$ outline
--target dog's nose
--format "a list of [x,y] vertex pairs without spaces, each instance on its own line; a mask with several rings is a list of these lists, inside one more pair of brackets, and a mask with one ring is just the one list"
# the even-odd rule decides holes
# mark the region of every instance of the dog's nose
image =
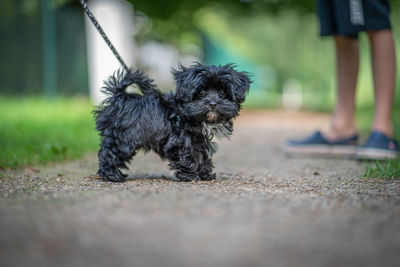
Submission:
[[210,106],[211,108],[215,108],[217,104],[215,103],[217,102],[210,102]]

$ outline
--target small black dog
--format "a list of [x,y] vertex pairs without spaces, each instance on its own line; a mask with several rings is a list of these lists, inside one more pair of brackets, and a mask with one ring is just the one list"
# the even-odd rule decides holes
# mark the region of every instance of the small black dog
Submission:
[[[232,120],[238,115],[251,82],[246,72],[237,72],[232,64],[222,66],[207,66],[197,63],[189,67],[180,66],[178,70],[173,70],[177,91],[164,94],[157,90],[152,80],[145,76],[143,72],[130,70],[117,72],[106,81],[103,92],[110,96],[94,111],[97,129],[101,136],[101,147],[98,154],[99,160],[99,168],[97,175],[107,180],[117,182],[123,182],[126,175],[121,172],[120,168],[128,169],[126,165],[140,148],[146,151],[152,150],[168,161],[171,169],[175,170],[175,175],[180,181],[203,180],[210,180],[215,179],[211,157],[216,150],[216,144],[212,141],[212,137],[226,137],[232,134],[233,128]],[[136,83],[143,95],[137,94],[130,94],[125,91],[128,86]]]

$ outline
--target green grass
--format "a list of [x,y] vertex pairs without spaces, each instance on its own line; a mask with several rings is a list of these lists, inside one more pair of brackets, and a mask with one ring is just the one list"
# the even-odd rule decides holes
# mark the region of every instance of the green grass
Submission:
[[[383,161],[377,161],[375,166],[367,166],[363,177],[368,178],[393,179],[400,179],[400,160],[385,160]],[[372,122],[374,109],[373,106],[363,106],[365,107],[358,108],[357,111],[356,117],[358,129],[360,130],[362,135],[365,137],[369,134],[370,128]],[[400,109],[395,106],[393,113],[395,133],[395,138],[400,141],[400,124],[398,118],[400,118]]]
[[376,178],[394,180],[394,179],[399,180],[400,178],[400,160],[387,160],[389,161],[376,162],[375,166],[374,167],[370,166],[367,167],[365,172],[363,176],[367,178]]
[[[363,177],[368,178],[391,179],[400,179],[400,159],[398,160],[391,160],[377,161],[375,166],[367,166]],[[358,109],[356,115],[357,121],[357,125],[364,137],[366,137],[369,132],[373,117],[373,106],[369,107],[363,107]],[[394,124],[395,132],[395,138],[400,141],[400,124],[398,119],[400,116],[400,110],[397,106],[393,111]]]
[[95,151],[98,147],[99,139],[95,130],[94,121],[91,112],[93,108],[91,103],[86,98],[60,99],[46,100],[39,98],[12,98],[0,97],[0,169],[19,167],[29,165],[42,164],[48,162],[79,158],[89,151]]

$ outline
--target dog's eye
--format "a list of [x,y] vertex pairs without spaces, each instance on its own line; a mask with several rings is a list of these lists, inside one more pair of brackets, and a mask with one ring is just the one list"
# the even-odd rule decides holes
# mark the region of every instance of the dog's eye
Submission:
[[201,97],[204,97],[206,94],[205,90],[200,90],[202,91],[199,91],[198,95]]
[[226,92],[223,90],[219,90],[218,93],[220,97],[225,97],[226,96]]

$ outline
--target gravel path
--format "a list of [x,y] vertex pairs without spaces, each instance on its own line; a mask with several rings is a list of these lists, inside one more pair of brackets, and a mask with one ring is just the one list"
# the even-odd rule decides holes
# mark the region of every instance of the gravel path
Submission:
[[327,124],[327,116],[304,113],[300,114],[266,111],[246,111],[237,121],[232,140],[219,142],[220,148],[215,157],[217,181],[182,183],[172,181],[167,165],[152,153],[136,157],[129,172],[129,180],[122,184],[113,184],[86,177],[95,173],[97,165],[96,155],[90,155],[78,161],[16,171],[7,171],[0,179],[0,266],[194,266],[400,266],[400,181],[375,180],[360,178],[366,164],[349,160],[285,158],[282,152],[282,144],[287,137],[300,135]]

